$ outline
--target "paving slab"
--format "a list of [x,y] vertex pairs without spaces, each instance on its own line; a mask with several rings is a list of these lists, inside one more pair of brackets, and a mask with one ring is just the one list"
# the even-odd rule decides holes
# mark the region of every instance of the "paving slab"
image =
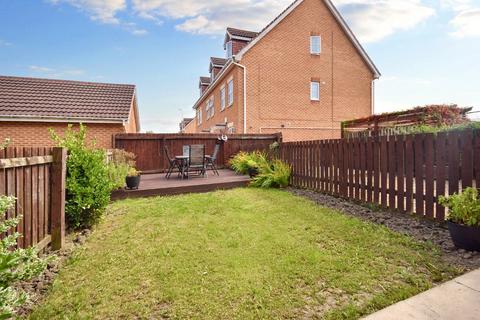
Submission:
[[453,319],[458,320],[480,320],[480,269],[478,269],[410,298],[395,304],[368,316],[363,319],[368,320],[381,320],[385,319],[392,320],[449,320]]

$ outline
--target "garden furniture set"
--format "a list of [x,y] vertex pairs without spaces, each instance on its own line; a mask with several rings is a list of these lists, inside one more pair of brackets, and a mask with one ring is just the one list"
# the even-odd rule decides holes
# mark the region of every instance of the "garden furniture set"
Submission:
[[216,165],[216,161],[220,147],[220,145],[216,144],[212,155],[205,155],[205,145],[201,144],[197,144],[195,145],[183,145],[183,153],[184,154],[172,157],[170,152],[167,146],[164,147],[164,151],[169,163],[169,167],[166,174],[166,178],[169,179],[174,171],[178,170],[178,177],[185,179],[189,179],[192,173],[194,173],[198,176],[205,177],[207,176],[207,171],[210,167],[215,175],[219,175],[219,173]]

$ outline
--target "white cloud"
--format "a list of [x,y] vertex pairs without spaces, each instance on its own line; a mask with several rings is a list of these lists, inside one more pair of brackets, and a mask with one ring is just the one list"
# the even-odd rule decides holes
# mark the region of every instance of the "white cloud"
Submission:
[[157,19],[160,18],[167,18],[180,20],[176,27],[179,30],[199,34],[223,34],[227,25],[252,30],[260,30],[270,21],[287,7],[294,0],[216,0],[208,1],[186,0],[182,1],[168,0],[132,0],[133,7],[140,16]]
[[472,4],[472,1],[470,0],[440,0],[441,6],[445,8],[449,8],[454,10],[455,11],[462,11],[471,8]]
[[[119,19],[118,14],[131,9],[134,14],[160,24],[166,19],[176,20],[176,28],[181,31],[199,34],[222,35],[227,25],[257,31],[261,29],[288,6],[294,0],[212,0],[208,1],[188,0],[49,0],[54,3],[65,2],[80,8],[89,14],[92,19],[107,23],[123,24],[126,30],[136,35],[145,35],[147,31],[138,27],[133,28]],[[354,31],[363,42],[372,42],[380,40],[396,32],[411,29],[427,19],[435,13],[434,9],[423,4],[421,0],[333,0],[345,16]],[[460,7],[469,0],[440,0],[451,6]]]
[[34,65],[32,65],[28,67],[30,68],[29,69],[35,72],[47,73],[52,72],[55,70],[47,67]]
[[63,2],[68,3],[78,8],[87,12],[92,20],[97,20],[106,23],[117,24],[120,22],[116,16],[118,12],[126,9],[126,0],[50,0],[51,3],[57,4]]
[[53,78],[76,77],[80,76],[85,75],[85,71],[81,69],[70,68],[66,68],[58,69],[47,67],[45,66],[31,65],[27,68],[36,75],[39,75],[48,77]]
[[435,10],[425,5],[419,0],[334,0],[334,2],[345,17],[347,21],[358,38],[363,42],[376,42],[399,31],[403,31],[411,29],[435,14]]
[[475,9],[470,9],[464,10],[460,12],[450,21],[450,25],[456,30],[450,33],[453,36],[461,38],[468,37],[473,37],[480,36],[480,8]]
[[4,46],[5,47],[11,46],[13,44],[9,42],[4,40],[0,39],[0,47]]

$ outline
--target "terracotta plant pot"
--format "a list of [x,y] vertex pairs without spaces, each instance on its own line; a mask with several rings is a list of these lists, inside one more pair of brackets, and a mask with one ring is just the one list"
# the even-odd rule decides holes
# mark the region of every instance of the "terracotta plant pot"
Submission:
[[128,176],[126,177],[126,181],[127,189],[134,190],[138,189],[140,182],[140,180],[141,176],[139,175],[137,176]]
[[470,251],[480,251],[480,227],[473,227],[459,224],[448,221],[448,228],[452,239],[456,247]]

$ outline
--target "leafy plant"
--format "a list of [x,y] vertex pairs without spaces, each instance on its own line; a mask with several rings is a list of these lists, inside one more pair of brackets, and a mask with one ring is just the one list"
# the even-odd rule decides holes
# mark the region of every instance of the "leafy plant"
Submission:
[[248,174],[250,169],[257,169],[264,165],[268,163],[267,156],[264,152],[257,151],[251,152],[245,152],[241,151],[232,158],[229,163],[233,170],[239,173],[244,174]]
[[[0,233],[5,235],[0,242],[0,319],[7,319],[13,317],[16,309],[28,300],[28,295],[24,292],[19,292],[11,286],[18,281],[28,280],[44,271],[48,261],[38,257],[36,249],[32,247],[27,249],[15,248],[17,244],[17,239],[21,236],[17,231],[5,236],[7,231],[16,227],[21,219],[21,215],[17,217],[5,220],[0,222]],[[6,214],[4,213],[15,206],[15,197],[0,195],[0,214]]]
[[476,188],[469,187],[465,189],[462,193],[458,194],[454,194],[448,197],[440,196],[439,199],[439,203],[449,209],[449,214],[448,219],[453,222],[459,224],[470,226],[476,226],[480,227],[480,199]]
[[54,131],[50,129],[52,139],[60,146],[68,148],[66,192],[66,205],[65,210],[67,222],[69,227],[75,229],[88,228],[97,223],[102,216],[110,200],[110,193],[115,189],[116,185],[112,179],[105,159],[105,151],[100,149],[95,148],[95,142],[87,146],[87,128],[81,124],[78,131],[73,129],[72,125],[69,125],[63,137],[58,136]]
[[113,149],[111,152],[111,159],[108,164],[109,174],[110,178],[114,184],[115,189],[121,188],[125,186],[125,179],[129,174],[130,169],[135,166],[135,154],[125,151],[121,149]]
[[140,175],[140,171],[136,170],[134,167],[130,167],[127,174],[128,177],[135,177],[139,175]]
[[0,149],[4,149],[4,148],[8,147],[8,144],[9,146],[11,140],[9,139],[11,138],[6,138],[5,137],[4,142],[0,143]]
[[231,167],[237,172],[243,174],[249,173],[249,170],[254,169],[259,173],[252,179],[251,186],[256,187],[269,188],[273,187],[278,188],[282,188],[288,186],[291,173],[291,167],[287,164],[278,159],[271,161],[269,160],[267,155],[263,152],[256,151],[254,152],[240,152],[230,160]]
[[259,169],[259,173],[252,181],[251,186],[255,187],[270,188],[284,188],[288,186],[291,173],[291,167],[283,161],[277,159],[269,163],[263,164]]

